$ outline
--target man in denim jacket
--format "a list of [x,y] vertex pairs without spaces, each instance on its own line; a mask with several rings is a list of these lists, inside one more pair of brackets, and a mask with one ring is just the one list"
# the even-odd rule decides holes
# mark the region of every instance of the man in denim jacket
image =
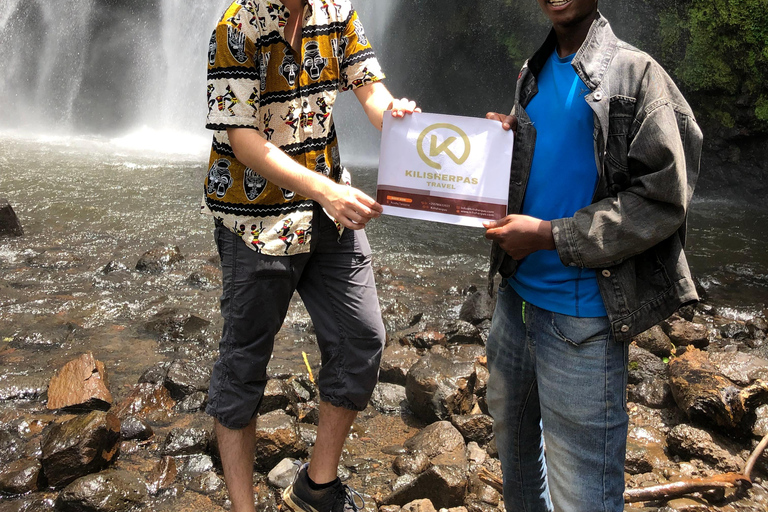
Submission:
[[490,280],[499,272],[503,277],[487,346],[490,375],[488,401],[504,474],[504,496],[507,510],[588,512],[623,510],[624,466],[628,420],[626,409],[627,347],[633,336],[667,318],[682,305],[698,299],[684,253],[686,217],[699,169],[702,135],[689,106],[665,71],[649,56],[617,38],[597,9],[597,0],[537,0],[554,27],[544,44],[524,66],[518,78],[513,115],[489,113],[487,118],[501,120],[504,128],[516,130],[507,217],[486,224],[486,237],[493,240]]

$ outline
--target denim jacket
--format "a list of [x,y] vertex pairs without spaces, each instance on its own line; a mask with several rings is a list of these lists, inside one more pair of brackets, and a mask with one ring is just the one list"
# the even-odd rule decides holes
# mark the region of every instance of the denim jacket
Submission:
[[[575,71],[590,90],[585,99],[594,112],[594,148],[599,177],[592,204],[576,212],[573,217],[552,220],[552,232],[559,257],[565,265],[596,269],[598,284],[616,340],[630,342],[633,336],[667,318],[682,305],[699,300],[684,253],[687,213],[699,171],[702,136],[691,109],[669,76],[651,57],[617,38],[606,19],[599,14],[572,62]],[[509,213],[520,213],[530,171],[537,132],[525,110],[537,90],[537,76],[556,47],[556,37],[553,30],[543,45],[523,67],[518,79],[513,112],[518,119],[509,190]],[[517,263],[494,242],[491,252],[490,287],[497,272],[507,278],[514,273]]]

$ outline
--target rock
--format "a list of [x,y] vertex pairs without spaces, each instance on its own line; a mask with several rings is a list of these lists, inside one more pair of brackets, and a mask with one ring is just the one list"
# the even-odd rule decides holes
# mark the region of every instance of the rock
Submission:
[[256,424],[256,443],[255,466],[258,471],[265,472],[269,471],[280,461],[285,458],[300,458],[306,455],[306,447],[299,434],[298,425],[295,419],[280,411],[275,411],[258,417]]
[[738,472],[744,461],[736,455],[736,449],[728,447],[722,439],[717,439],[706,431],[686,424],[682,424],[674,427],[667,436],[667,443],[669,451],[672,455],[677,455],[687,460],[695,458],[714,464],[722,471]]
[[45,496],[34,496],[11,501],[0,501],[0,512],[54,512],[55,503],[53,499]]
[[414,325],[420,321],[422,314],[413,315],[410,309],[402,303],[396,300],[382,311],[382,315],[385,327],[387,332],[392,333],[405,329]]
[[403,512],[437,512],[434,506],[430,500],[426,499],[419,499],[411,502],[403,506],[401,510]]
[[462,435],[467,442],[475,442],[481,445],[485,445],[493,436],[493,420],[490,416],[482,414],[469,414],[467,415],[455,415],[451,417],[451,422]]
[[215,494],[223,489],[226,483],[213,471],[207,471],[196,476],[188,485],[189,489],[190,489],[201,494],[210,495]]
[[207,290],[218,287],[222,281],[222,276],[220,267],[209,264],[204,264],[199,270],[195,271],[188,276],[187,281],[190,285],[198,289]]
[[132,474],[122,470],[110,470],[101,473],[85,476],[71,483],[60,493],[57,502],[57,509],[66,512],[127,512],[146,501],[148,494],[145,484]]
[[447,345],[447,339],[445,334],[435,331],[418,331],[420,332],[408,333],[401,340],[401,344],[405,346],[411,346],[418,349],[429,349],[436,345]]
[[387,505],[385,506],[379,507],[378,512],[401,512],[402,508],[400,506],[394,505]]
[[478,465],[483,464],[487,460],[488,456],[487,452],[482,448],[475,442],[468,442],[466,450],[467,460],[471,463],[477,464]]
[[657,356],[662,358],[666,357],[670,357],[674,349],[674,347],[670,339],[663,330],[659,324],[648,330],[635,336],[634,340],[637,346],[648,351]]
[[262,415],[272,411],[279,410],[286,410],[293,404],[288,395],[289,390],[283,381],[278,379],[270,379],[266,384],[261,404],[259,410]]
[[270,485],[280,489],[285,489],[292,483],[301,464],[301,462],[295,459],[289,458],[285,458],[278,463],[268,474],[267,477]]
[[628,439],[627,441],[625,463],[625,471],[631,475],[634,475],[651,472],[654,468],[652,459],[645,448],[646,448],[645,444],[640,444],[633,439]]
[[761,438],[768,435],[768,404],[762,405],[756,408],[755,413],[756,419],[753,425],[752,430],[753,435]]
[[662,328],[675,346],[693,346],[697,348],[704,348],[709,345],[708,328],[704,325],[687,321],[675,316],[674,316],[662,324]]
[[428,456],[423,452],[417,451],[414,453],[410,453],[399,455],[396,457],[393,463],[393,471],[399,476],[406,475],[404,474],[416,475],[420,474],[427,470],[432,465]]
[[30,266],[47,269],[65,270],[76,267],[82,263],[82,258],[78,255],[69,250],[63,249],[49,249],[28,259]]
[[102,268],[101,272],[105,275],[110,274],[116,272],[125,272],[129,271],[128,267],[124,263],[112,260],[108,263]]
[[390,383],[401,385],[405,385],[408,371],[420,358],[418,351],[412,347],[396,344],[385,347],[382,357],[380,368],[380,381]]
[[167,388],[160,384],[143,383],[135,386],[132,392],[113,409],[114,414],[119,418],[122,419],[132,416],[151,422],[163,423],[168,421],[172,413],[175,403],[170,394]]
[[50,485],[56,488],[60,488],[87,474],[99,471],[105,468],[117,458],[120,439],[120,420],[113,414],[95,410],[87,415],[79,416],[65,422],[53,424],[42,438],[42,467]]
[[187,413],[194,413],[205,409],[207,405],[207,393],[201,391],[197,391],[184,398],[181,402],[177,403],[176,410]]
[[484,345],[484,339],[480,330],[474,325],[468,322],[461,320],[452,323],[447,332],[447,342],[449,345],[464,344]]
[[760,379],[768,382],[768,360],[741,352],[709,352],[709,359],[713,366],[728,379],[741,386],[747,386]]
[[15,400],[37,400],[45,395],[48,387],[48,377],[40,374],[24,375],[5,374],[0,381],[0,400],[6,401]]
[[178,473],[187,477],[193,477],[205,473],[214,469],[214,464],[212,458],[206,454],[194,454],[192,455],[183,455],[175,456],[174,458],[176,462]]
[[146,323],[144,326],[146,330],[158,336],[160,340],[165,342],[169,341],[174,342],[186,340],[198,342],[204,341],[205,329],[210,325],[209,321],[192,314],[187,313],[175,308],[165,308],[154,316],[152,320]]
[[475,325],[479,324],[485,320],[489,320],[492,318],[496,302],[496,298],[491,296],[484,287],[481,290],[474,293],[469,296],[464,303],[461,308],[459,315],[459,319]]
[[153,429],[143,421],[135,416],[129,416],[121,421],[121,436],[123,440],[134,440],[141,441],[149,439],[154,435]]
[[404,446],[412,453],[420,452],[425,454],[430,459],[442,453],[448,452],[452,452],[459,449],[464,450],[466,447],[464,439],[459,431],[449,421],[438,421],[428,426],[412,437],[405,442]]
[[176,463],[174,458],[169,456],[165,456],[153,467],[147,479],[147,488],[150,494],[156,495],[162,490],[170,487],[175,480],[178,473]]
[[169,367],[165,379],[164,385],[170,391],[171,397],[178,401],[196,392],[207,392],[210,382],[211,369],[208,367],[204,367],[194,362],[181,360],[174,360]]
[[138,380],[139,384],[145,383],[158,384],[164,384],[170,362],[162,362],[145,370]]
[[404,386],[388,383],[379,382],[375,388],[371,400],[371,404],[375,409],[383,414],[396,414],[401,412],[401,403],[407,402],[405,387]]
[[15,461],[0,469],[0,495],[4,494],[19,495],[37,491],[40,488],[38,482],[40,478],[42,467],[38,460],[25,458]]
[[108,377],[103,363],[95,359],[91,352],[87,352],[76,359],[69,362],[51,379],[48,389],[48,396],[47,409],[52,410],[65,409],[82,411],[93,410],[107,410],[111,407],[113,399],[108,387]]
[[473,394],[475,381],[474,363],[470,362],[453,362],[440,355],[429,353],[412,366],[407,375],[406,384],[406,393],[410,408],[418,418],[426,422],[432,422],[442,420],[449,420],[453,414],[469,414],[474,404],[474,398]]
[[161,449],[162,454],[168,456],[187,455],[205,453],[208,449],[211,437],[211,431],[198,428],[175,428],[170,431],[165,440]]
[[161,273],[177,263],[185,259],[178,246],[172,246],[167,246],[154,248],[144,253],[136,264],[136,270],[143,272],[154,273]]
[[20,237],[24,235],[24,232],[20,222],[9,201],[5,198],[0,198],[0,237]]
[[10,346],[16,348],[27,348],[34,347],[37,349],[60,347],[67,344],[71,338],[75,329],[75,325],[70,323],[60,324],[62,323],[42,323],[24,329],[13,337]]
[[628,396],[630,401],[656,408],[666,408],[674,403],[667,377],[667,366],[659,357],[633,343],[629,347],[628,390]]
[[392,493],[381,501],[383,505],[404,505],[418,499],[429,499],[436,508],[446,508],[458,506],[462,504],[466,495],[468,482],[463,468],[443,466],[433,466],[426,471],[415,477],[410,476],[400,477],[396,482]]
[[753,397],[768,393],[768,385],[760,380],[752,386],[742,389],[719,373],[710,362],[706,353],[692,348],[681,356],[673,359],[669,364],[670,383],[675,401],[691,420],[720,427],[732,431],[736,429],[744,430],[746,428],[741,423],[750,407]]

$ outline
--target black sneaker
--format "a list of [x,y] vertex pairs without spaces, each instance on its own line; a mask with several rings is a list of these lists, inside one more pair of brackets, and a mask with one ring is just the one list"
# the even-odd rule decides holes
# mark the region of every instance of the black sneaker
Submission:
[[358,512],[364,510],[365,504],[361,495],[337,479],[333,486],[320,490],[313,490],[309,485],[307,472],[308,464],[305,464],[299,468],[293,483],[283,493],[283,500],[285,505],[294,512]]

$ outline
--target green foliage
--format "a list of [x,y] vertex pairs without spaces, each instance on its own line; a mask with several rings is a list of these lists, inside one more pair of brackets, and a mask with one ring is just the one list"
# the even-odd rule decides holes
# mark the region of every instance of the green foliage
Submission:
[[768,123],[768,96],[763,95],[759,98],[756,103],[755,113],[757,118],[762,121]]

